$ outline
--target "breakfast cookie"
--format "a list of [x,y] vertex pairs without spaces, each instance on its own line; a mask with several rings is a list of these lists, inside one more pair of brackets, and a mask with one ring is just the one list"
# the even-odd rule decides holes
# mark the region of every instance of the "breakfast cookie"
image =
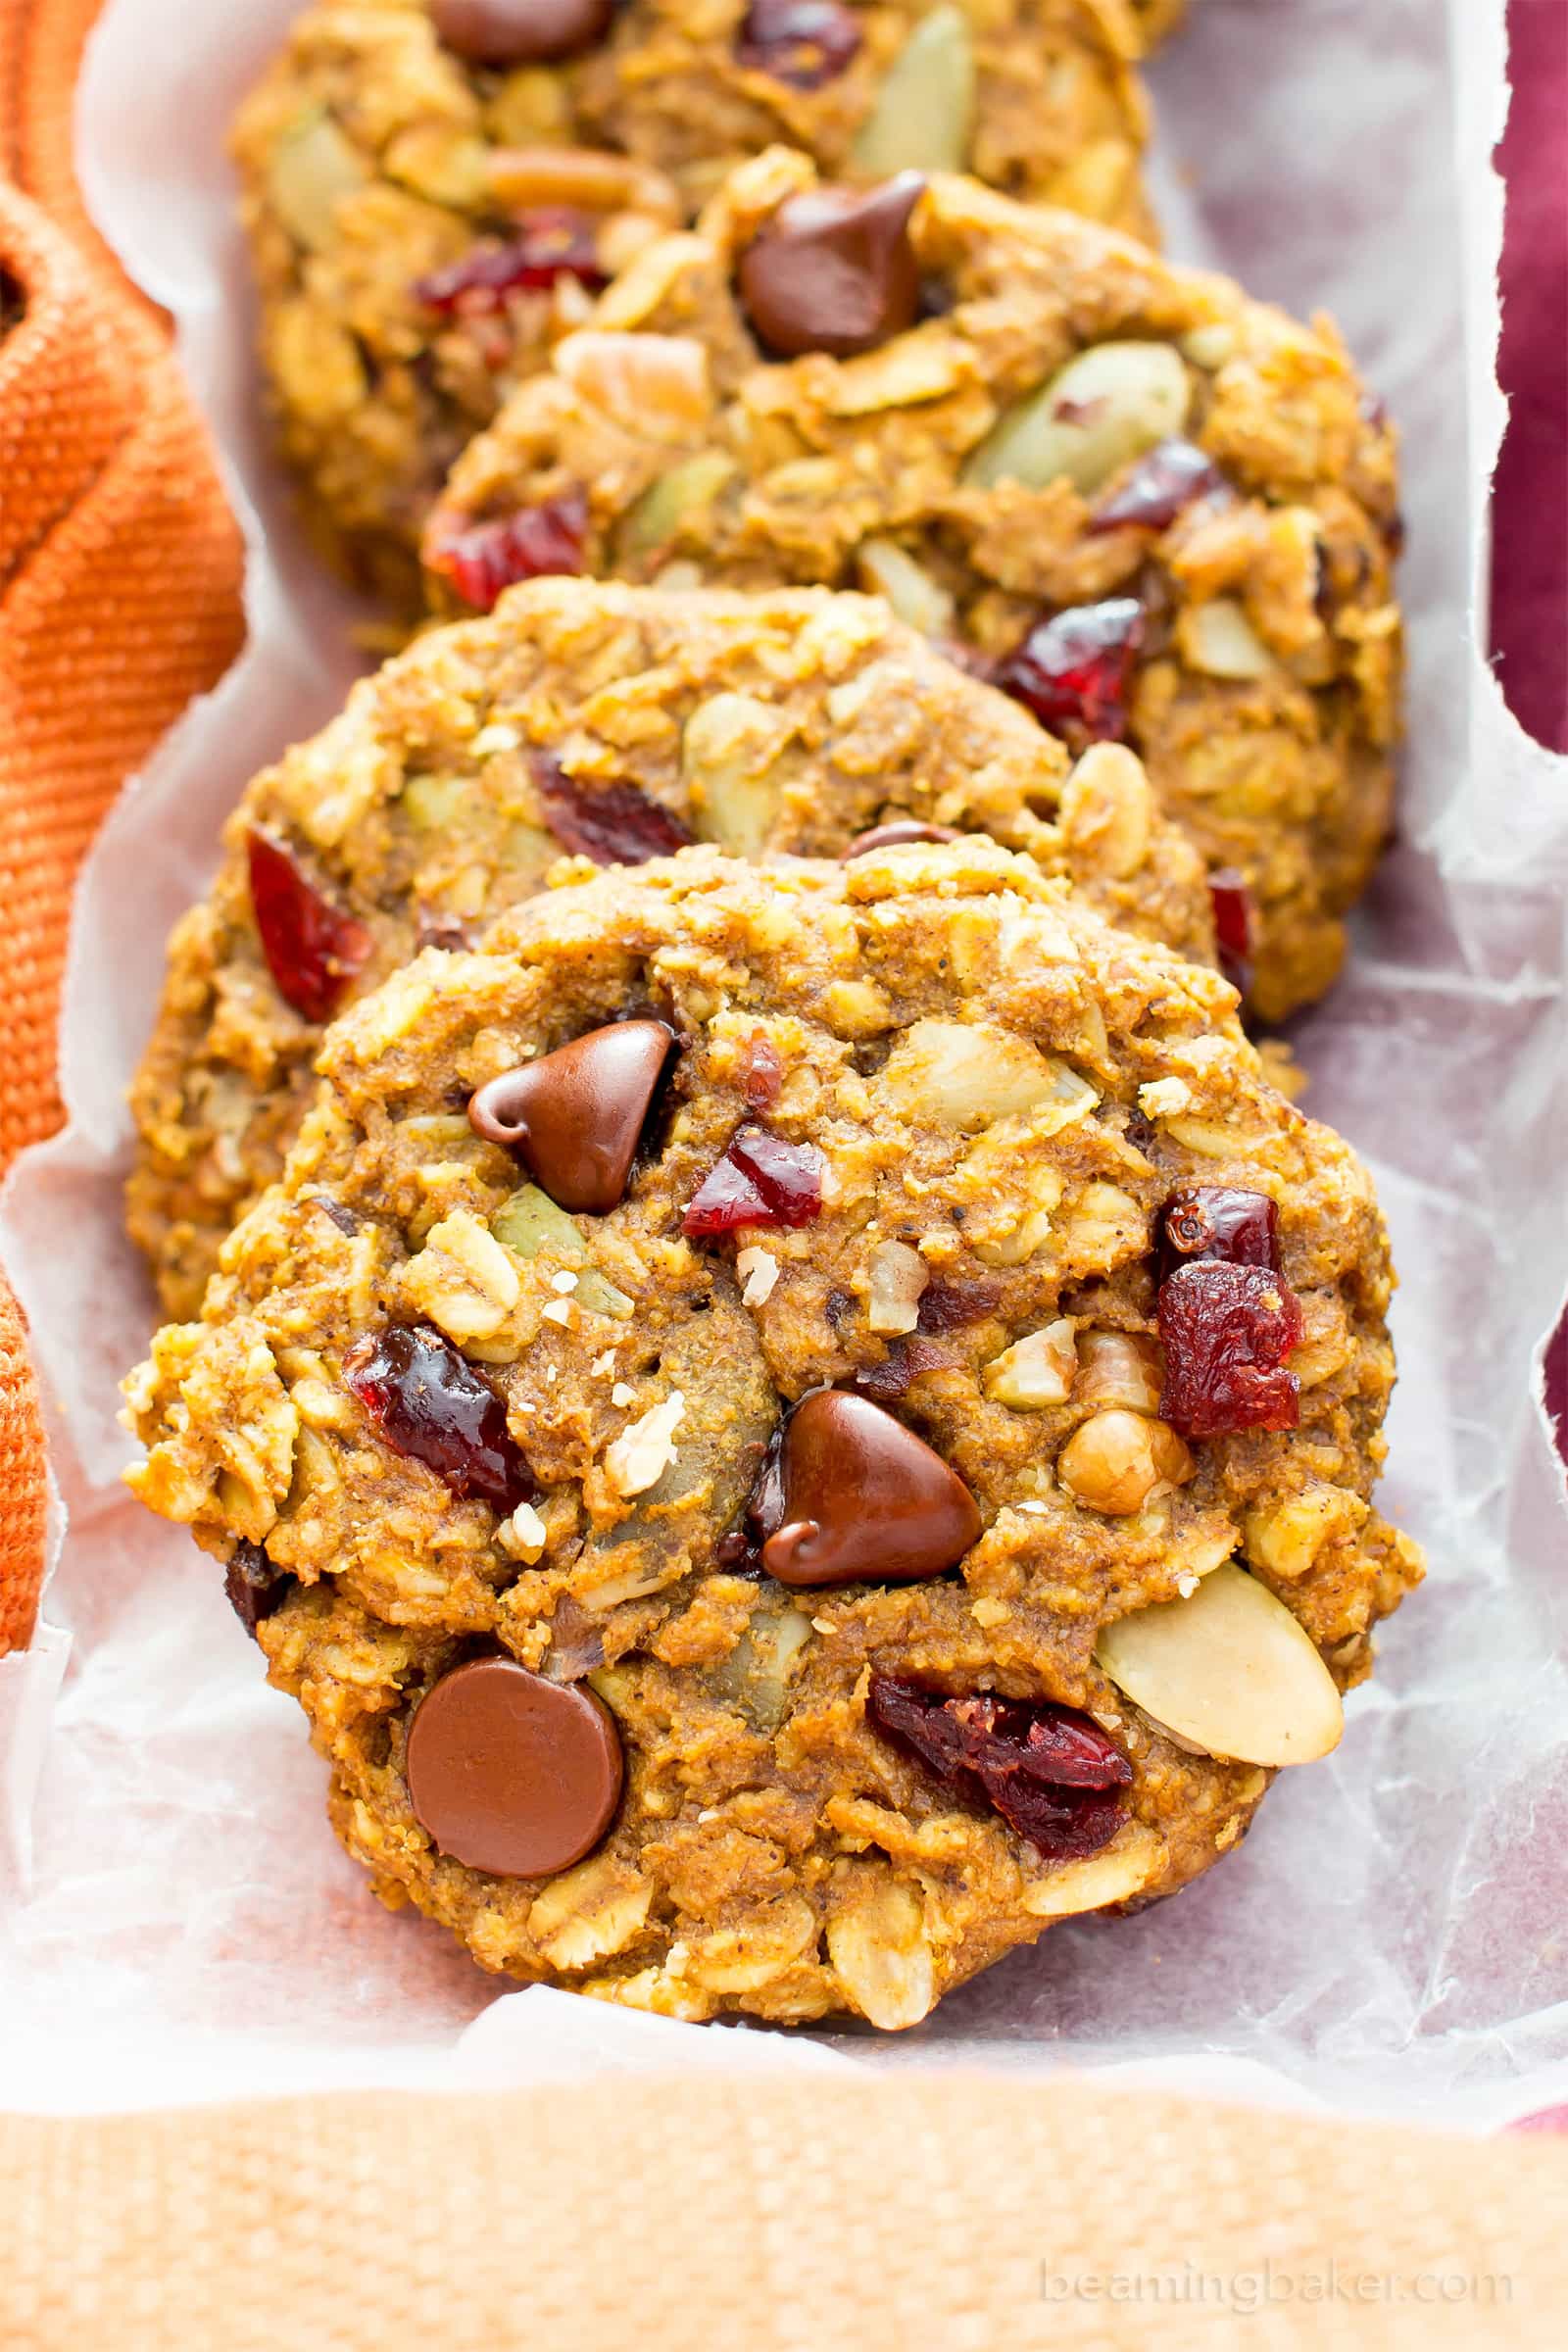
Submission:
[[421,955],[335,1023],[284,1175],[234,1231],[198,1321],[165,1329],[127,1388],[137,1494],[225,1563],[229,1595],[332,1765],[332,1820],[381,1895],[449,1925],[485,1967],[688,2018],[736,2009],[792,2022],[849,2010],[892,2029],[1058,1917],[1166,1894],[1236,1845],[1277,1767],[1321,1757],[1340,1738],[1343,1692],[1370,1670],[1370,1629],[1420,1576],[1418,1553],[1370,1511],[1392,1377],[1387,1243],[1367,1173],[1345,1145],[1269,1089],[1220,975],[1110,927],[1034,861],[975,836],[755,868],[707,848],[559,887],[501,917],[477,952]]
[[375,593],[416,610],[418,524],[459,450],[587,308],[593,292],[653,234],[685,219],[733,162],[778,139],[807,147],[833,172],[945,165],[1147,233],[1138,164],[1148,122],[1135,64],[1140,38],[1126,0],[316,0],[239,117],[232,139],[262,304],[261,351],[283,453],[305,481],[307,523],[328,559]]
[[563,857],[635,863],[701,836],[753,858],[783,851],[838,855],[866,829],[901,820],[986,831],[1071,878],[1113,919],[1207,958],[1214,934],[1200,864],[1183,836],[1158,816],[1137,759],[1108,745],[1077,766],[1010,702],[952,666],[876,600],[812,591],[686,595],[554,578],[514,592],[491,617],[428,635],[354,692],[342,716],[253,782],[226,827],[224,859],[212,892],[173,931],[163,1010],[130,1097],[140,1149],[128,1190],[128,1230],[152,1260],[167,1312],[194,1315],[225,1232],[277,1170],[313,1083],[311,1065],[324,1020],[425,945],[462,946],[488,917],[536,890]]
[[1398,538],[1394,434],[1325,320],[1309,330],[1220,278],[1181,270],[1071,215],[1023,208],[968,179],[904,174],[869,192],[819,187],[807,158],[779,149],[739,170],[697,230],[658,241],[602,297],[589,329],[568,339],[460,461],[425,541],[435,601],[481,606],[551,538],[551,564],[625,576],[863,585],[971,660],[1071,744],[1126,739],[1147,760],[1157,794],[1216,873],[1229,951],[1241,962],[1255,925],[1250,1007],[1272,1021],[1324,993],[1343,959],[1345,911],[1364,888],[1389,826],[1402,642],[1391,572]]

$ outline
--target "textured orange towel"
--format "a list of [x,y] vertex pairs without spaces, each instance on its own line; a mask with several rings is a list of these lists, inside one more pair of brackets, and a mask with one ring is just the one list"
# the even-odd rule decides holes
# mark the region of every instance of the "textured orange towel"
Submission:
[[[327,2097],[184,2115],[57,2124],[0,2116],[0,2343],[7,2352],[510,2352],[514,2345],[652,2352],[1007,2352],[1038,2345],[1174,2352],[1219,2345],[1487,2349],[1568,2340],[1567,2150],[1546,2138],[1485,2146],[1106,2094],[1071,2082],[1030,2086],[904,2073],[853,2082],[623,2082],[489,2099]],[[0,0],[0,992],[7,1027],[0,1164],[58,1124],[54,1034],[72,882],[121,781],[239,647],[241,548],[153,311],[126,287],[84,218],[70,163],[70,108],[81,44],[100,0]],[[45,1481],[38,1403],[15,1308],[0,1289],[0,1654],[28,1639],[42,1559]]]

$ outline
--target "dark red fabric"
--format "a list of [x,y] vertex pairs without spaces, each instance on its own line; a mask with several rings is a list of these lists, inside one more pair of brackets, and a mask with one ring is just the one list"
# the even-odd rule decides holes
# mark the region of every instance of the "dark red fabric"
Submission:
[[[1498,375],[1510,401],[1510,420],[1496,478],[1494,520],[1493,652],[1508,706],[1530,734],[1547,748],[1568,753],[1568,0],[1509,0],[1511,104],[1498,160],[1507,187],[1502,281],[1503,324]],[[1547,1365],[1547,1404],[1557,1419],[1559,1447],[1568,1465],[1568,1322],[1566,1317],[1555,1338]]]

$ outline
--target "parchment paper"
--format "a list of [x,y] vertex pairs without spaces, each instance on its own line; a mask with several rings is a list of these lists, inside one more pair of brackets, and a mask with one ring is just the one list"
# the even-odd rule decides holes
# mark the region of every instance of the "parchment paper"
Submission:
[[220,820],[251,771],[330,713],[354,665],[344,651],[345,605],[305,558],[257,424],[242,269],[220,141],[235,99],[276,41],[295,0],[110,0],[81,97],[79,143],[93,210],[138,278],[176,315],[186,370],[217,433],[251,541],[251,649],[216,696],[190,715],[113,816],[82,883],[62,1047],[71,1129],[21,1164],[4,1203],[0,1248],[31,1320],[71,1526],[36,1649],[0,1664],[0,2079],[8,2105],[78,2109],[336,2083],[495,2082],[605,2064],[1099,2064],[1222,2090],[1490,2123],[1568,2095],[1568,1532],[1540,1396],[1542,1348],[1568,1283],[1567,769],[1521,737],[1478,654],[1474,605],[1486,572],[1486,490],[1504,419],[1493,373],[1500,200],[1489,154],[1502,119],[1502,0],[1201,0],[1155,73],[1164,124],[1159,186],[1171,246],[1299,309],[1330,308],[1406,431],[1413,728],[1404,773],[1403,837],[1363,910],[1350,976],[1298,1032],[1315,1112],[1340,1126],[1374,1163],[1404,1279],[1395,1317],[1401,1367],[1381,1506],[1430,1547],[1431,1581],[1385,1632],[1378,1680],[1355,1696],[1339,1755],[1277,1784],[1252,1838],[1195,1888],[1136,1919],[1059,1926],[896,2041],[679,2028],[539,1990],[502,1993],[438,1931],[380,1911],[325,1828],[320,1767],[293,1703],[268,1690],[203,1555],[121,1495],[116,1379],[143,1351],[151,1301],[118,1225],[128,1074],[152,1017],[167,928],[209,874]]

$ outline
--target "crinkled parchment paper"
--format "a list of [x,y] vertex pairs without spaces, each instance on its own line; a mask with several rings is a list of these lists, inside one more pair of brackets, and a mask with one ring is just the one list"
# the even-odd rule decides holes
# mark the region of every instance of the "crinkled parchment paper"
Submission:
[[55,1459],[72,1525],[46,1602],[51,1642],[0,1666],[0,2080],[13,2105],[100,2106],[334,2082],[497,2082],[596,2064],[1084,2063],[1174,2075],[1200,2085],[1491,2123],[1568,2092],[1568,1530],[1539,1396],[1541,1348],[1568,1282],[1568,1027],[1564,1001],[1568,774],[1515,729],[1478,654],[1474,603],[1486,573],[1486,486],[1504,420],[1493,374],[1500,198],[1489,155],[1502,117],[1501,0],[1205,0],[1156,69],[1170,245],[1299,309],[1330,308],[1406,430],[1413,697],[1401,840],[1364,910],[1350,976],[1299,1032],[1316,1112],[1339,1125],[1374,1162],[1404,1277],[1396,1323],[1402,1369],[1382,1505],[1430,1547],[1431,1582],[1385,1632],[1379,1679],[1355,1696],[1340,1754],[1276,1786],[1254,1836],[1197,1887],[1138,1918],[1059,1926],[895,2044],[674,2027],[539,1990],[503,1994],[439,1932],[378,1909],[325,1828],[318,1764],[293,1703],[268,1690],[202,1554],[121,1496],[116,1379],[142,1352],[151,1302],[118,1227],[126,1080],[152,1016],[167,927],[207,877],[220,818],[252,770],[331,712],[349,676],[340,601],[305,559],[257,427],[242,268],[220,142],[234,100],[277,39],[294,0],[110,0],[81,100],[80,145],[95,212],[140,280],[177,316],[188,375],[215,427],[252,541],[250,652],[123,799],[83,878],[63,1045],[71,1129],[21,1166],[0,1234],[53,1396]]

